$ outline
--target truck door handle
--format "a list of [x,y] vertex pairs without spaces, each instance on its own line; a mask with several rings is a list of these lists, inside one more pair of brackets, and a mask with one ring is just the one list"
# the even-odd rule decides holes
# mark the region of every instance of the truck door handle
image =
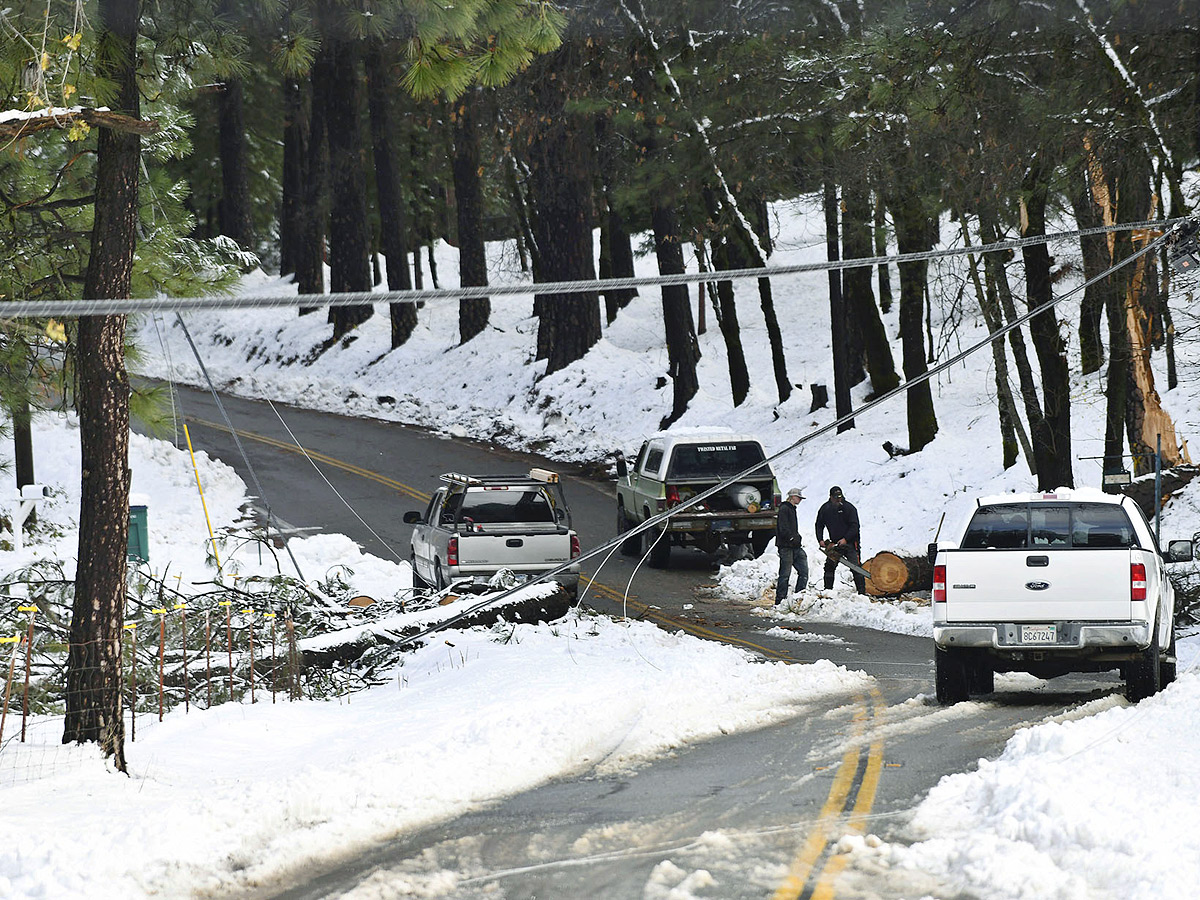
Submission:
[[1049,559],[1048,556],[1042,555],[1031,555],[1026,557],[1026,565],[1029,567],[1047,567],[1049,563]]
[[506,546],[511,548],[515,548],[523,546],[523,540],[518,538],[511,538],[506,541]]

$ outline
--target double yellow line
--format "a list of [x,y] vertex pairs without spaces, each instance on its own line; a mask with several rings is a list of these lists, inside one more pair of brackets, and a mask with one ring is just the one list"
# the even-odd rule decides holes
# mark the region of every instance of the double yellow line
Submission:
[[[240,429],[234,429],[238,436],[288,452],[304,456],[314,461],[367,479],[388,487],[423,503],[427,503],[432,495],[411,487],[399,481],[365,468],[338,459],[317,451],[303,448],[295,444],[282,441],[260,434]],[[190,416],[184,417],[190,423],[224,432],[231,430],[226,425]]]
[[[828,796],[806,842],[792,863],[788,875],[773,895],[773,900],[829,900],[834,897],[834,883],[847,864],[849,855],[835,853],[835,842],[847,831],[865,833],[869,812],[873,805],[883,767],[883,744],[878,727],[886,708],[886,702],[878,690],[872,686],[866,696],[860,696],[854,716],[850,745],[843,756]],[[874,731],[876,736],[867,741],[868,731]]]

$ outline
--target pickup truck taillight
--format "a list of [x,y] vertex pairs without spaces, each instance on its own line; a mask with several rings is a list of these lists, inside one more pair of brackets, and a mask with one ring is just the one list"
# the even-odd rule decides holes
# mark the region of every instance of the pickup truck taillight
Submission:
[[779,509],[781,505],[782,499],[781,495],[775,492],[772,499],[772,508]]
[[934,569],[932,591],[932,602],[946,602],[946,565],[936,565]]
[[577,535],[572,534],[570,538],[570,558],[575,559],[581,555],[581,548],[579,539]]
[[665,490],[666,492],[666,500],[668,507],[672,507],[680,503],[681,499],[678,487],[673,485],[667,485]]
[[1130,576],[1131,584],[1131,600],[1136,601],[1145,601],[1147,598],[1147,578],[1145,565],[1140,563],[1132,563]]
[[450,566],[456,566],[459,564],[458,555],[458,536],[453,536],[449,538],[447,546],[447,558],[446,563]]

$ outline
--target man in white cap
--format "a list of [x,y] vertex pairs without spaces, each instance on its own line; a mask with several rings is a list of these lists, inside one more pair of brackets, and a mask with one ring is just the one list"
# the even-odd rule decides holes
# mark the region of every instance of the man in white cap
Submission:
[[781,605],[788,595],[789,580],[793,567],[797,575],[796,592],[802,591],[807,587],[808,577],[808,564],[797,521],[797,507],[804,498],[800,488],[790,488],[778,512],[776,544],[779,557],[779,569],[775,597],[775,606]]

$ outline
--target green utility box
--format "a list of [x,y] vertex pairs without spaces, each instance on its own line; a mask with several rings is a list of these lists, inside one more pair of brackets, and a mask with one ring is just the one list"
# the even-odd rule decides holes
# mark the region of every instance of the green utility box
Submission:
[[148,562],[148,540],[147,507],[143,505],[132,505],[130,509],[130,515],[127,548],[127,557],[142,562]]

